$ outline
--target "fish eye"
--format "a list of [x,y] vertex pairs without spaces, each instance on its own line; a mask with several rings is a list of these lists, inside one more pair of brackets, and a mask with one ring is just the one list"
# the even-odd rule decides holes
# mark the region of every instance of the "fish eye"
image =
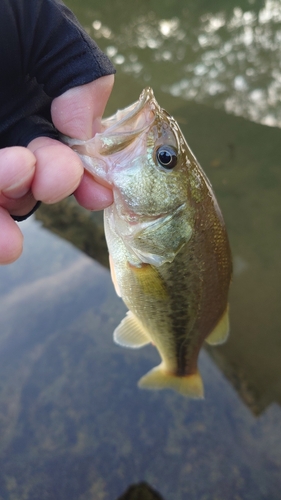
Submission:
[[170,146],[165,145],[160,147],[159,147],[156,152],[156,157],[159,164],[161,166],[168,170],[172,169],[176,166],[177,162],[177,155],[175,149]]

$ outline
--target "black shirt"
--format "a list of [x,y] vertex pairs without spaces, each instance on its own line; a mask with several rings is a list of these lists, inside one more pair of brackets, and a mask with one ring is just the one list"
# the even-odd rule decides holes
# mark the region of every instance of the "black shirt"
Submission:
[[0,0],[0,148],[16,145],[26,146],[35,137],[45,135],[56,138],[56,131],[51,123],[50,108],[52,99],[60,95],[70,88],[90,82],[98,78],[116,72],[109,60],[96,44],[85,32],[71,11],[59,0]]

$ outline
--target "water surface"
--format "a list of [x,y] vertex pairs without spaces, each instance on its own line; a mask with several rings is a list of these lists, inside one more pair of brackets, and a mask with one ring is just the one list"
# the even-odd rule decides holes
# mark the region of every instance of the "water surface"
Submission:
[[103,235],[101,214],[92,215],[76,206],[73,200],[40,209],[37,215],[47,227],[75,244],[80,250],[46,230],[33,218],[22,225],[25,235],[25,252],[18,262],[0,269],[0,381],[0,499],[117,500],[130,485],[145,481],[167,500],[279,500],[281,485],[281,391],[280,250],[281,246],[280,171],[280,71],[281,7],[279,1],[211,1],[207,2],[175,1],[108,2],[67,0],[84,26],[110,56],[117,67],[116,85],[108,106],[107,115],[135,101],[145,85],[152,85],[159,103],[178,119],[188,142],[212,182],[228,228],[234,263],[234,273],[230,296],[231,334],[226,345],[201,352],[200,363],[206,396],[203,402],[188,400],[170,391],[150,392],[137,389],[137,380],[159,361],[152,345],[139,350],[127,350],[113,344],[111,333],[125,314],[125,307],[115,294],[107,267],[107,256]]
[[281,37],[281,3],[277,0],[259,0],[223,2],[217,0],[208,2],[177,1],[128,3],[121,0],[112,3],[69,0],[68,2],[89,32],[112,59],[117,69],[116,86],[109,104],[108,114],[136,100],[143,86],[151,84],[159,102],[178,120],[189,144],[211,180],[226,220],[233,252],[235,272],[231,295],[232,335],[229,342],[213,354],[254,412],[259,413],[273,401],[281,403],[281,366],[280,359],[281,345],[279,304],[281,295],[279,254],[281,246],[280,225],[281,218],[280,201],[280,147],[281,103],[280,43]]
[[125,314],[125,307],[115,293],[110,280],[109,271],[67,243],[43,229],[33,220],[24,224],[26,248],[21,259],[12,266],[1,268],[0,407],[1,414],[0,429],[0,498],[9,499],[115,500],[132,484],[146,481],[167,500],[204,499],[278,499],[281,485],[280,473],[281,447],[280,406],[272,403],[257,419],[245,405],[238,394],[206,352],[201,353],[199,364],[205,386],[205,401],[186,399],[170,391],[151,392],[138,389],[137,380],[158,362],[158,354],[152,346],[137,350],[126,350],[112,343],[112,331]]

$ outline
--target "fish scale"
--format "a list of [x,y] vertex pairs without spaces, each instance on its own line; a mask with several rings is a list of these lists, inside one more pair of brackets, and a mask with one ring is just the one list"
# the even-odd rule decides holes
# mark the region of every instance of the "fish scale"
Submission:
[[228,292],[232,273],[231,254],[224,221],[210,183],[187,144],[177,123],[157,102],[151,88],[146,88],[137,102],[102,122],[102,132],[88,141],[65,138],[65,142],[79,153],[87,171],[112,187],[114,202],[104,213],[105,231],[110,256],[111,272],[116,291],[130,310],[114,332],[114,341],[125,347],[138,348],[152,342],[159,352],[161,363],[141,378],[138,386],[149,389],[173,389],[186,396],[203,398],[203,384],[197,365],[199,351],[205,340],[211,344],[218,344],[225,341],[229,331],[228,308]]

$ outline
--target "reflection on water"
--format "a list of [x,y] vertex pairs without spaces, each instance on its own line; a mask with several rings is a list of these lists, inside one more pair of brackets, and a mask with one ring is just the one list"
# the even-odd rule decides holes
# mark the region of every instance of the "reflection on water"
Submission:
[[252,415],[205,351],[201,353],[199,363],[205,383],[205,400],[200,402],[184,398],[171,391],[142,391],[137,386],[138,378],[158,361],[158,354],[152,345],[139,350],[127,350],[113,344],[112,331],[124,315],[124,305],[114,292],[108,271],[67,243],[44,230],[34,220],[24,224],[26,249],[21,259],[12,266],[0,268],[1,279],[0,386],[0,498],[7,500],[21,499],[36,500],[116,500],[121,497],[132,500],[139,489],[135,487],[125,493],[129,485],[144,481],[152,487],[146,487],[146,493],[158,492],[166,500],[190,500],[219,499],[240,500],[278,499],[281,485],[281,446],[280,407],[272,404],[258,419]]
[[[90,16],[87,7],[91,3],[84,0],[84,10],[81,9],[80,2],[74,0],[66,2],[77,11],[93,36],[112,59],[118,70],[141,79],[144,86],[148,81],[156,90],[160,88],[175,95],[205,103],[258,122],[273,126],[281,126],[281,72],[280,68],[281,52],[281,0],[250,1],[246,2],[233,1],[226,7],[226,2],[201,3],[197,2],[172,2],[161,9],[153,4],[142,6],[118,1],[116,7],[112,6],[113,15],[97,1]],[[119,12],[121,8],[126,12],[121,15]],[[116,17],[121,20],[116,24]]]

